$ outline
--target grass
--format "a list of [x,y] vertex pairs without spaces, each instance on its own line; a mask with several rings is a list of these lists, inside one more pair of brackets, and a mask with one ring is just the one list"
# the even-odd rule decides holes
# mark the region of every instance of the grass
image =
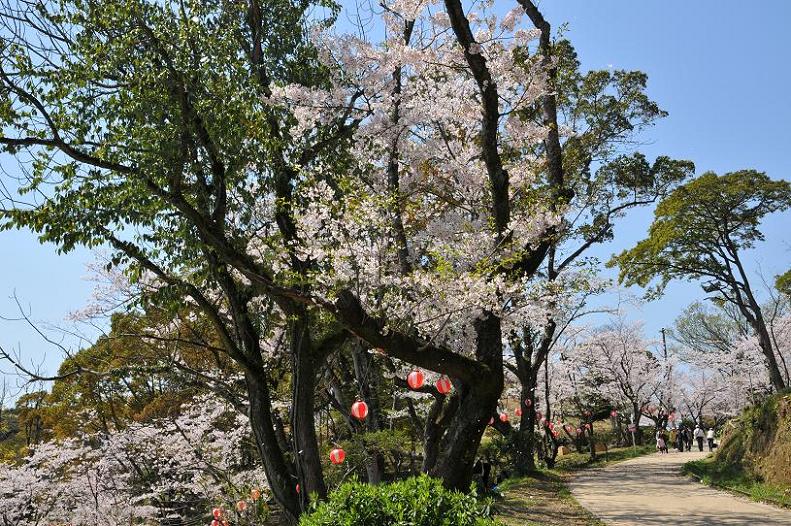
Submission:
[[647,447],[611,449],[606,456],[602,453],[595,462],[590,462],[588,454],[572,453],[559,458],[554,469],[542,469],[530,476],[506,480],[499,487],[505,497],[496,504],[497,520],[507,526],[604,526],[604,524],[579,504],[569,490],[568,484],[576,472],[587,469],[625,460],[653,452],[655,447]]
[[689,462],[682,467],[684,473],[695,477],[705,484],[744,495],[756,501],[769,503],[791,509],[791,487],[785,487],[766,483],[757,479],[746,472],[738,465],[724,462],[713,457]]

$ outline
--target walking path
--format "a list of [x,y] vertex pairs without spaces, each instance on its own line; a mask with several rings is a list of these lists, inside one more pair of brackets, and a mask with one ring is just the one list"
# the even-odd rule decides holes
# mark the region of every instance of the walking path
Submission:
[[610,526],[665,526],[669,524],[682,524],[686,526],[791,526],[791,511],[783,510],[710,488],[680,474],[681,466],[687,461],[702,458],[707,453],[691,452],[672,452],[666,455],[653,454],[586,472],[574,480],[571,485],[572,494],[582,505]]

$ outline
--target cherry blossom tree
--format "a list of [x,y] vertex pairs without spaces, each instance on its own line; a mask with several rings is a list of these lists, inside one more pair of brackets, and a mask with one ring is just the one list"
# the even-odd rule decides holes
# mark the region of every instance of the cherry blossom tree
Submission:
[[146,424],[136,424],[124,429],[39,444],[19,465],[0,464],[0,493],[3,503],[0,524],[21,526],[52,522],[114,526],[141,520],[208,520],[213,505],[232,510],[239,499],[249,503],[251,513],[262,519],[267,511],[259,493],[266,494],[268,489],[258,466],[245,459],[245,444],[251,432],[248,419],[216,398],[203,398],[188,407],[179,416]]
[[[124,265],[131,280],[147,284],[141,302],[162,308],[185,303],[214,328],[218,341],[215,347],[243,370],[253,432],[273,493],[293,521],[307,503],[309,494],[326,494],[315,430],[315,380],[326,357],[353,336],[396,359],[449,376],[457,382],[436,465],[426,467],[451,487],[467,489],[478,441],[503,389],[503,335],[544,315],[528,283],[549,248],[547,238],[562,210],[555,171],[544,174],[536,145],[559,131],[529,118],[545,90],[547,57],[528,52],[539,30],[523,27],[519,5],[500,21],[484,7],[466,13],[460,1],[387,3],[381,16],[386,35],[379,43],[326,30],[322,20],[309,39],[300,30],[308,5],[284,2],[157,4],[120,0],[98,13],[77,3],[40,10],[9,6],[4,19],[10,45],[3,48],[2,89],[10,102],[2,107],[3,146],[22,161],[35,156],[21,190],[33,193],[44,183],[58,189],[41,202],[10,201],[3,213],[3,227],[29,227],[67,251],[78,245],[110,247],[112,265]],[[277,434],[266,343],[280,333],[290,364],[290,428],[294,438],[287,450]],[[305,491],[294,492],[294,477]]]

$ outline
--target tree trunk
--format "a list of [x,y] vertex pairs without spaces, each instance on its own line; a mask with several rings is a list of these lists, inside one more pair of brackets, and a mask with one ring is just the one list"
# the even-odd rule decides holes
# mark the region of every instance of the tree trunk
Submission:
[[779,368],[770,336],[759,307],[753,320],[752,325],[757,334],[759,346],[765,358],[770,380],[775,391],[779,392],[785,389],[786,385]]
[[461,491],[467,491],[470,486],[475,459],[482,435],[489,419],[496,409],[504,384],[501,323],[498,317],[488,313],[475,323],[477,338],[476,358],[481,362],[481,373],[477,381],[468,386],[461,387],[459,407],[443,441],[442,453],[430,474],[443,479],[444,486]]
[[271,403],[268,384],[262,370],[262,375],[255,375],[249,372],[245,376],[249,397],[249,416],[254,438],[262,460],[266,476],[274,497],[278,504],[283,508],[285,519],[291,524],[296,524],[301,511],[298,495],[295,490],[296,478],[289,468],[283,455],[283,451],[279,448],[271,413]]
[[292,429],[295,448],[295,459],[298,478],[302,489],[303,501],[311,494],[315,494],[320,498],[326,497],[327,491],[323,476],[315,425],[316,358],[314,355],[309,334],[309,326],[306,314],[300,314],[294,322],[291,341],[293,365],[292,382]]
[[[522,381],[520,396],[520,407],[524,407],[518,429],[514,432],[513,441],[514,450],[513,467],[518,475],[523,475],[536,471],[535,456],[535,446],[536,442],[535,429],[535,399],[534,392],[537,376],[531,372]],[[527,399],[530,403],[526,404]]]

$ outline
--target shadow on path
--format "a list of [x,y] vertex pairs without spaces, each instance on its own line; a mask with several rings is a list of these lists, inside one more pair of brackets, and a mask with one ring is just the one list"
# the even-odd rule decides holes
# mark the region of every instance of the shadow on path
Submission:
[[582,505],[611,526],[655,526],[671,524],[682,524],[686,526],[744,525],[791,526],[791,512],[755,502],[707,487],[681,475],[681,466],[688,461],[703,458],[707,453],[691,452],[680,453],[676,452],[666,455],[654,454],[584,473],[572,482],[571,489],[574,496]]

